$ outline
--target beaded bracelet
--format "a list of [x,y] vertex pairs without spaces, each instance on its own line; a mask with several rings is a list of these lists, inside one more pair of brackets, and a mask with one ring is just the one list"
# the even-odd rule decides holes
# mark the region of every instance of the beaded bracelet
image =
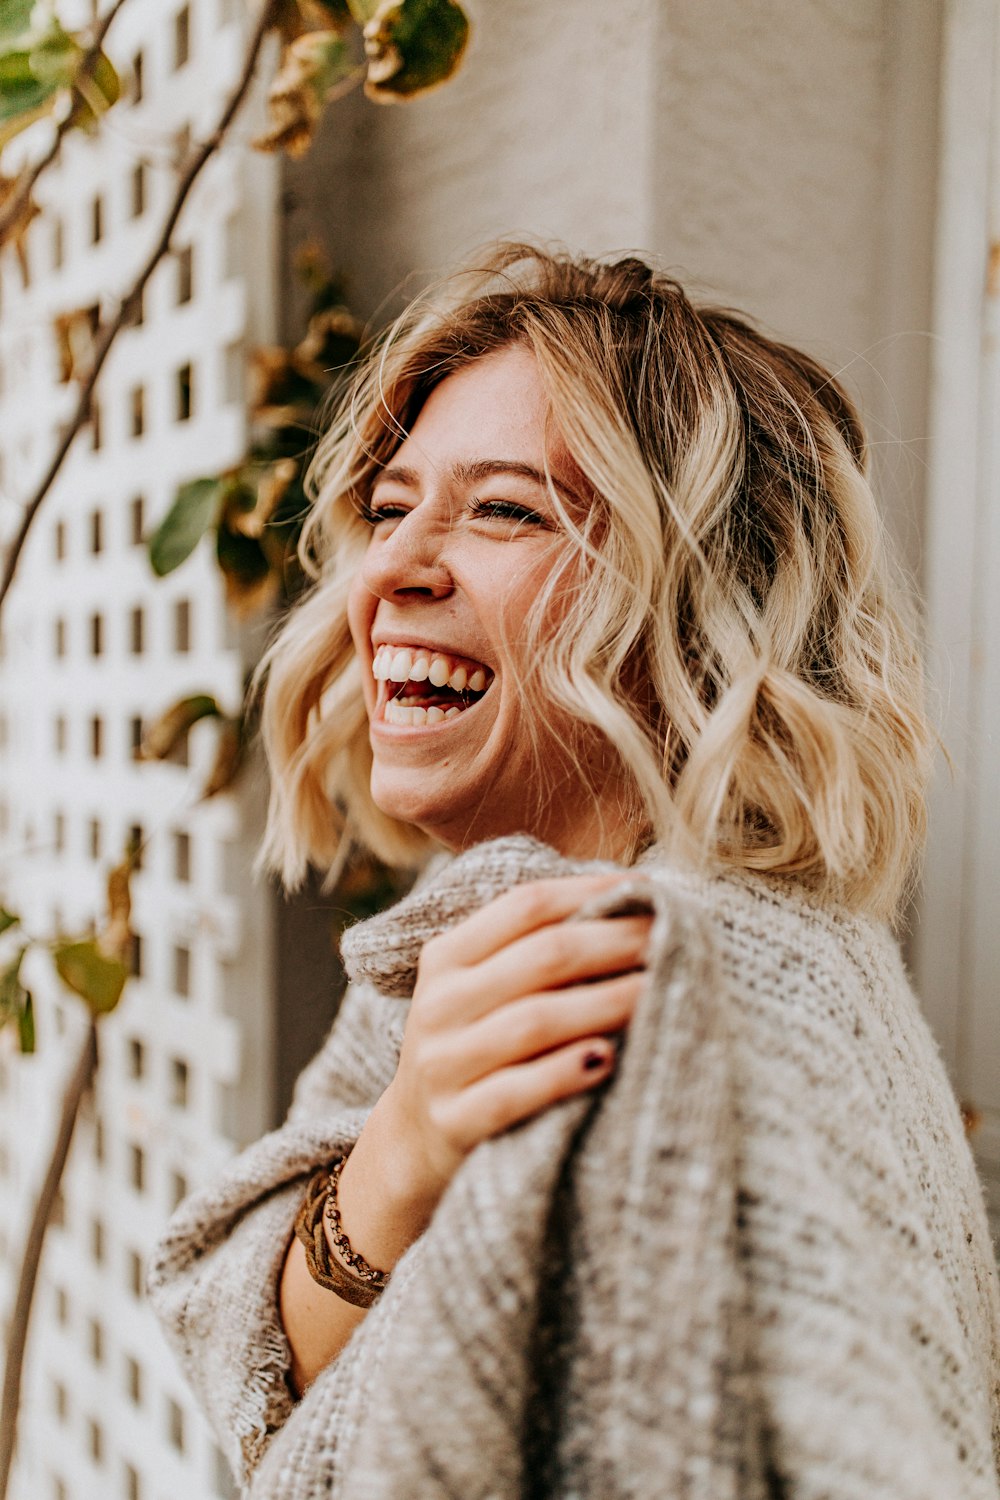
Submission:
[[[303,1245],[308,1271],[316,1282],[356,1306],[370,1307],[387,1285],[390,1273],[373,1268],[360,1253],[354,1251],[342,1226],[337,1198],[339,1179],[346,1155],[317,1171],[309,1181],[305,1198],[295,1222],[295,1234]],[[332,1238],[340,1258],[332,1254],[329,1242]],[[324,1228],[324,1217],[332,1228],[329,1237]]]

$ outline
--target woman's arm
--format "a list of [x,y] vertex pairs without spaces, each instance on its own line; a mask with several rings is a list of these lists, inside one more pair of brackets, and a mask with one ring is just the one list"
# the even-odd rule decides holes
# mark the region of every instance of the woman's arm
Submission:
[[[503,895],[423,948],[396,1076],[374,1108],[341,1172],[339,1196],[342,1224],[355,1251],[381,1270],[390,1271],[427,1225],[442,1194],[464,1158],[481,1141],[603,1080],[614,1063],[614,1049],[606,1037],[627,1024],[640,986],[649,925],[648,917],[609,918],[566,925],[566,918],[621,877],[589,876],[535,882]],[[299,1395],[340,1352],[366,1312],[312,1281],[300,1242],[293,1235],[286,1254],[280,1287],[280,1311],[292,1353],[291,1378]]]
[[246,1484],[273,1436],[294,1409],[290,1372],[294,1360],[279,1316],[278,1293],[286,1252],[306,1182],[317,1166],[351,1149],[395,1073],[403,1031],[403,1006],[364,984],[349,987],[325,1046],[301,1076],[287,1123],[232,1160],[216,1180],[190,1196],[175,1212],[149,1262],[147,1292],[168,1341],[211,1424],[235,1474]]
[[[388,1089],[372,1112],[342,1170],[338,1196],[342,1222],[354,1249],[380,1269],[389,1271],[428,1224],[437,1200],[433,1195],[422,1198],[413,1192],[408,1172],[400,1170],[399,1133],[392,1119],[392,1093]],[[286,1255],[280,1288],[280,1313],[292,1354],[291,1377],[296,1394],[300,1396],[320,1371],[336,1357],[367,1312],[317,1284],[308,1272],[303,1244],[293,1235]]]

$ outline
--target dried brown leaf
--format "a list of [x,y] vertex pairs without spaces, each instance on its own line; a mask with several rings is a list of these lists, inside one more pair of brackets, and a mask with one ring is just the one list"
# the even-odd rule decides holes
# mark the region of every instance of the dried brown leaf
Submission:
[[221,711],[215,697],[205,694],[197,694],[178,701],[165,710],[147,729],[142,742],[141,759],[166,760],[177,754],[194,724],[204,717],[221,717]]
[[243,725],[239,719],[225,718],[219,722],[219,732],[215,757],[201,794],[203,800],[207,800],[230,787],[234,782],[242,766],[244,743]]
[[55,315],[53,329],[56,341],[59,364],[59,381],[64,384],[76,378],[85,378],[92,362],[96,336],[100,323],[100,309],[98,305],[86,306]]
[[132,948],[134,936],[130,925],[131,909],[131,896],[130,883],[135,864],[135,856],[130,850],[120,863],[110,870],[107,877],[107,920],[98,940],[100,951],[105,955],[127,965]]
[[287,491],[298,475],[299,466],[294,459],[284,458],[259,469],[256,475],[256,503],[251,510],[234,509],[228,520],[229,525],[244,536],[256,539],[260,538],[265,528]]
[[290,43],[304,33],[328,29],[344,31],[351,25],[352,17],[347,0],[281,0],[276,9],[274,27],[286,42]]
[[358,349],[364,334],[364,325],[345,308],[337,307],[316,312],[310,319],[306,334],[295,350],[295,356],[308,367],[320,371],[321,375],[325,374],[324,361],[329,355],[331,348],[339,344]]
[[[29,194],[10,223],[6,225],[0,245],[10,244],[13,248],[18,260],[24,285],[27,286],[29,273],[27,251],[27,232],[33,220],[41,212]],[[5,211],[8,203],[19,190],[20,177],[10,178],[0,173],[0,211]]]
[[325,105],[355,79],[357,72],[348,46],[340,32],[328,29],[301,34],[286,47],[279,70],[272,83],[268,95],[270,125],[267,131],[252,142],[256,148],[268,152],[284,151],[292,157],[301,157],[310,147]]

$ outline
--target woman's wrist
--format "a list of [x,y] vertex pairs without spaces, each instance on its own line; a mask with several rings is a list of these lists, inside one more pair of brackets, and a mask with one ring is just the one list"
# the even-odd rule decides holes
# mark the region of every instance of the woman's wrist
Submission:
[[[387,1091],[374,1107],[356,1143],[341,1168],[337,1194],[341,1228],[356,1253],[381,1270],[391,1271],[396,1262],[426,1227],[444,1188],[429,1184],[406,1146],[406,1138],[395,1113],[394,1102]],[[346,1264],[333,1239],[333,1229],[328,1218],[324,1217],[324,1229],[331,1252],[342,1264]]]

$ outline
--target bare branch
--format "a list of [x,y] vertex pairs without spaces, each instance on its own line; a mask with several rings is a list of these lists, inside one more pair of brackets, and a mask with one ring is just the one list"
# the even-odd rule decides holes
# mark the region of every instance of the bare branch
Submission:
[[[40,159],[22,171],[9,201],[0,212],[0,245],[4,242],[26,208],[38,179],[57,157],[64,137],[73,126],[75,111],[72,107],[58,125],[50,146]],[[76,80],[85,79],[95,65],[110,27],[126,0],[114,0],[112,6],[99,22],[91,43],[81,61]]]
[[0,1500],[6,1496],[16,1437],[23,1365],[36,1277],[46,1232],[56,1201],[81,1103],[92,1082],[97,1064],[97,1034],[95,1021],[90,1017],[81,1051],[63,1093],[60,1118],[46,1173],[39,1192],[23,1250],[17,1289],[9,1329],[0,1414]]
[[214,130],[193,153],[182,173],[172,202],[155,245],[128,292],[121,298],[116,315],[98,332],[91,369],[80,387],[77,405],[58,442],[50,463],[35,492],[26,504],[19,529],[9,547],[0,584],[0,608],[14,579],[19,559],[34,520],[50,489],[76,436],[89,418],[94,390],[102,367],[118,334],[134,313],[148,281],[169,248],[171,238],[187,198],[202,169],[221,144],[249,89],[265,36],[274,23],[281,0],[266,0],[248,45],[240,78],[227,101]]

